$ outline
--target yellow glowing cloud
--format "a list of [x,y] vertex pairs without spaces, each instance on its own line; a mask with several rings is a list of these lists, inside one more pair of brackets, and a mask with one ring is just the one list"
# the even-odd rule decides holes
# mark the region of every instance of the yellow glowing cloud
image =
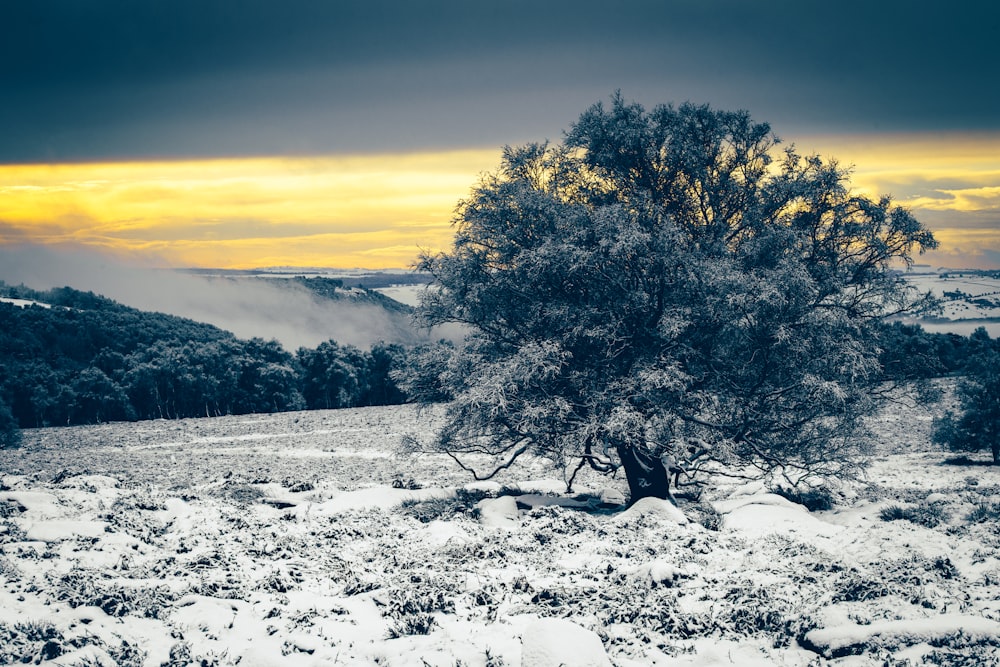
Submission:
[[817,153],[824,157],[836,157],[842,165],[852,166],[852,184],[855,190],[870,195],[892,194],[896,202],[907,207],[934,232],[941,245],[939,250],[928,253],[926,261],[935,264],[973,268],[1000,268],[1000,134],[882,135],[799,138],[795,143],[801,153]]
[[173,264],[222,267],[247,267],[279,264],[340,266],[401,267],[411,264],[419,248],[444,248],[451,240],[450,220],[456,202],[470,191],[479,174],[496,166],[499,150],[471,150],[428,154],[316,158],[264,158],[161,162],[0,166],[0,242],[85,245],[119,253],[155,256]]
[[872,193],[891,194],[904,205],[913,206],[918,202],[950,199],[950,191],[983,189],[988,192],[1000,186],[1000,134],[933,134],[929,135],[881,135],[869,136],[807,137],[796,142],[797,149],[803,153],[816,153],[826,158],[836,158],[841,165],[851,167],[852,183],[856,190]]
[[[499,165],[500,149],[398,155],[231,159],[94,164],[24,165],[0,166],[0,243],[34,243],[89,247],[161,264],[239,268],[278,265],[405,267],[413,262],[419,249],[447,248],[452,238],[451,219],[455,204],[469,193],[481,174]],[[851,184],[866,195],[891,194],[935,231],[943,247],[926,261],[965,266],[996,266],[1000,253],[1000,135],[883,135],[859,137],[798,137],[795,142],[799,152],[838,158],[842,165],[853,165]]]
[[971,188],[942,188],[937,191],[941,196],[917,196],[908,201],[908,205],[914,208],[941,211],[947,210],[968,212],[977,211],[1000,211],[1000,186],[986,186]]

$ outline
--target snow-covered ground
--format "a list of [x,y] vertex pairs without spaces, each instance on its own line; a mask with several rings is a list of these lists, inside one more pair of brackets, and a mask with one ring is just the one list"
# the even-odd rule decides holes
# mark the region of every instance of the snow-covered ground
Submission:
[[907,280],[923,292],[931,292],[941,300],[941,309],[930,317],[924,317],[914,320],[930,332],[949,332],[968,335],[978,327],[985,327],[992,337],[1000,336],[1000,279],[977,273],[965,272],[948,269],[924,269],[907,274]]
[[375,290],[401,303],[415,307],[419,305],[420,295],[427,289],[427,285],[401,285],[392,287],[376,288]]
[[[24,448],[0,454],[0,664],[125,665],[624,665],[990,665],[1000,660],[1000,469],[942,464],[948,455],[928,445],[930,414],[897,408],[876,420],[882,454],[867,467],[867,478],[837,488],[834,509],[811,512],[758,484],[721,483],[698,502],[681,500],[680,509],[648,500],[623,513],[598,502],[621,496],[623,481],[590,476],[568,497],[543,461],[532,461],[492,483],[472,484],[443,456],[401,457],[395,450],[404,433],[425,437],[440,423],[441,413],[407,406],[25,431]],[[883,510],[891,508],[910,519],[882,520]]]
[[0,297],[0,302],[9,303],[22,308],[32,306],[36,306],[48,309],[51,308],[51,304],[42,303],[37,301],[24,299],[5,297]]

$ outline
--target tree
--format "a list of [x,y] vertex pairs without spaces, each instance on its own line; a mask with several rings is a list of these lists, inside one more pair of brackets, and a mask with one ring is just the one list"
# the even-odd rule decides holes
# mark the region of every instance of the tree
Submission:
[[8,404],[1,395],[0,398],[0,449],[10,448],[14,448],[21,444],[22,437],[21,432],[17,421],[12,413]]
[[987,449],[991,451],[994,465],[1000,465],[1000,351],[988,344],[989,337],[985,329],[981,328],[969,340],[979,344],[979,353],[969,359],[966,366],[965,375],[958,383],[956,391],[961,407],[961,413],[947,412],[944,417],[936,421],[933,439],[936,443],[947,446],[954,451],[968,451],[973,452]]
[[582,465],[607,473],[623,469],[634,501],[645,496],[670,497],[670,482],[697,480],[707,470],[802,477],[846,474],[864,439],[862,417],[874,411],[881,397],[877,321],[886,314],[905,311],[919,300],[892,265],[937,244],[930,232],[887,197],[876,200],[850,192],[847,171],[834,162],[777,150],[778,140],[766,124],[754,123],[746,112],[726,112],[689,104],[646,109],[615,95],[609,109],[598,103],[583,114],[560,143],[505,147],[499,171],[485,176],[456,210],[454,244],[448,252],[421,255],[417,268],[432,273],[439,289],[427,291],[417,312],[426,326],[458,322],[468,328],[466,339],[442,364],[440,348],[425,354],[425,368],[403,389],[419,400],[421,387],[439,387],[452,395],[447,422],[429,448],[446,453],[480,479],[491,477],[526,454],[547,457],[567,472],[569,485]]
[[125,390],[98,368],[87,367],[73,381],[72,387],[75,398],[74,405],[76,416],[76,423],[100,423],[104,421],[135,420],[134,410],[130,404]]
[[306,348],[300,348],[297,353],[297,359],[302,369],[302,393],[309,409],[332,409],[357,406],[365,389],[364,367],[367,365],[360,350],[350,345],[341,346],[334,339],[322,343],[314,350]]
[[367,357],[367,369],[368,373],[367,390],[361,398],[362,405],[390,405],[401,404],[406,401],[406,397],[397,385],[393,377],[395,372],[405,364],[406,356],[406,350],[400,345],[379,343],[372,346],[371,350]]
[[282,348],[279,342],[273,339],[266,341],[257,336],[244,342],[241,356],[234,361],[239,367],[238,392],[234,411],[238,413],[265,413],[301,410],[307,406],[298,388],[299,377],[294,366],[294,357]]

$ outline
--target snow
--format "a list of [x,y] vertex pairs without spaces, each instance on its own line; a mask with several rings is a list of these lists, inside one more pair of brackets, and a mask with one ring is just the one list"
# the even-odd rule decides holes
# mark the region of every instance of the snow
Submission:
[[[44,644],[37,628],[46,628],[64,652],[49,664],[150,665],[172,664],[263,665],[469,665],[764,666],[881,665],[905,659],[912,665],[996,664],[1000,656],[1000,545],[994,521],[972,521],[971,510],[997,501],[1000,468],[941,464],[949,455],[929,445],[931,414],[896,407],[872,422],[880,435],[881,454],[867,465],[865,479],[842,481],[834,509],[814,513],[774,493],[768,483],[710,485],[700,501],[643,499],[627,510],[596,499],[623,500],[624,480],[582,472],[571,495],[544,459],[530,459],[490,481],[473,483],[444,456],[396,454],[397,443],[408,432],[423,437],[440,425],[441,411],[399,407],[27,430],[23,448],[0,452],[0,662],[34,661]],[[944,520],[935,526],[879,518],[888,505],[940,509]]]
[[325,502],[312,503],[296,508],[297,516],[325,516],[344,513],[360,509],[376,509],[387,510],[409,501],[423,501],[454,496],[454,489],[428,489],[414,490],[395,488],[388,486],[374,486],[374,487],[344,492]]
[[668,500],[648,497],[639,500],[618,516],[620,521],[629,521],[644,517],[655,517],[675,524],[688,524],[688,519],[680,509]]
[[806,640],[821,649],[828,657],[832,657],[847,648],[860,645],[895,647],[909,644],[942,642],[952,635],[962,635],[964,640],[1000,640],[1000,623],[986,618],[956,614],[945,614],[929,618],[881,621],[865,625],[850,624],[814,630],[806,634]]
[[50,309],[52,305],[36,301],[18,298],[0,297],[0,303],[9,303],[22,308],[33,306],[37,306],[43,308]]
[[498,498],[481,500],[475,505],[479,512],[480,522],[485,526],[512,530],[517,527],[519,514],[515,498],[511,496],[503,496]]
[[680,573],[675,565],[669,561],[658,559],[637,567],[630,571],[631,575],[637,578],[654,584],[671,583],[677,579]]
[[528,623],[522,636],[522,667],[556,667],[571,666],[578,667],[612,667],[598,635],[570,621],[556,618],[544,618]]
[[45,517],[58,516],[63,512],[55,495],[46,492],[28,491],[8,491],[0,493],[0,502],[14,503],[29,512],[31,516]]
[[738,531],[746,536],[759,537],[772,533],[795,534],[809,538],[821,536],[829,537],[841,531],[842,527],[825,522],[812,515],[803,507],[775,494],[758,494],[749,496],[740,496],[715,503],[714,506],[719,513],[724,515],[722,525],[725,530]]
[[108,524],[102,521],[70,520],[53,520],[49,521],[39,521],[35,522],[27,521],[22,522],[21,526],[25,531],[27,539],[42,542],[57,542],[79,536],[97,538],[103,536]]

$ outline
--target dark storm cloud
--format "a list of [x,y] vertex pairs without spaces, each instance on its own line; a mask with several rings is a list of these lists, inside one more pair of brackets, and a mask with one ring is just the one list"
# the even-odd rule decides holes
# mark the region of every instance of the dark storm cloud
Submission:
[[995,43],[1000,12],[993,3],[838,2],[698,0],[600,2],[576,0],[487,3],[439,0],[419,2],[353,1],[34,0],[2,4],[0,16],[0,162],[137,157],[318,153],[336,151],[381,151],[496,144],[555,137],[588,105],[617,89],[645,103],[691,100],[728,108],[747,108],[759,119],[771,121],[780,132],[881,131],[998,129],[1000,120]]

